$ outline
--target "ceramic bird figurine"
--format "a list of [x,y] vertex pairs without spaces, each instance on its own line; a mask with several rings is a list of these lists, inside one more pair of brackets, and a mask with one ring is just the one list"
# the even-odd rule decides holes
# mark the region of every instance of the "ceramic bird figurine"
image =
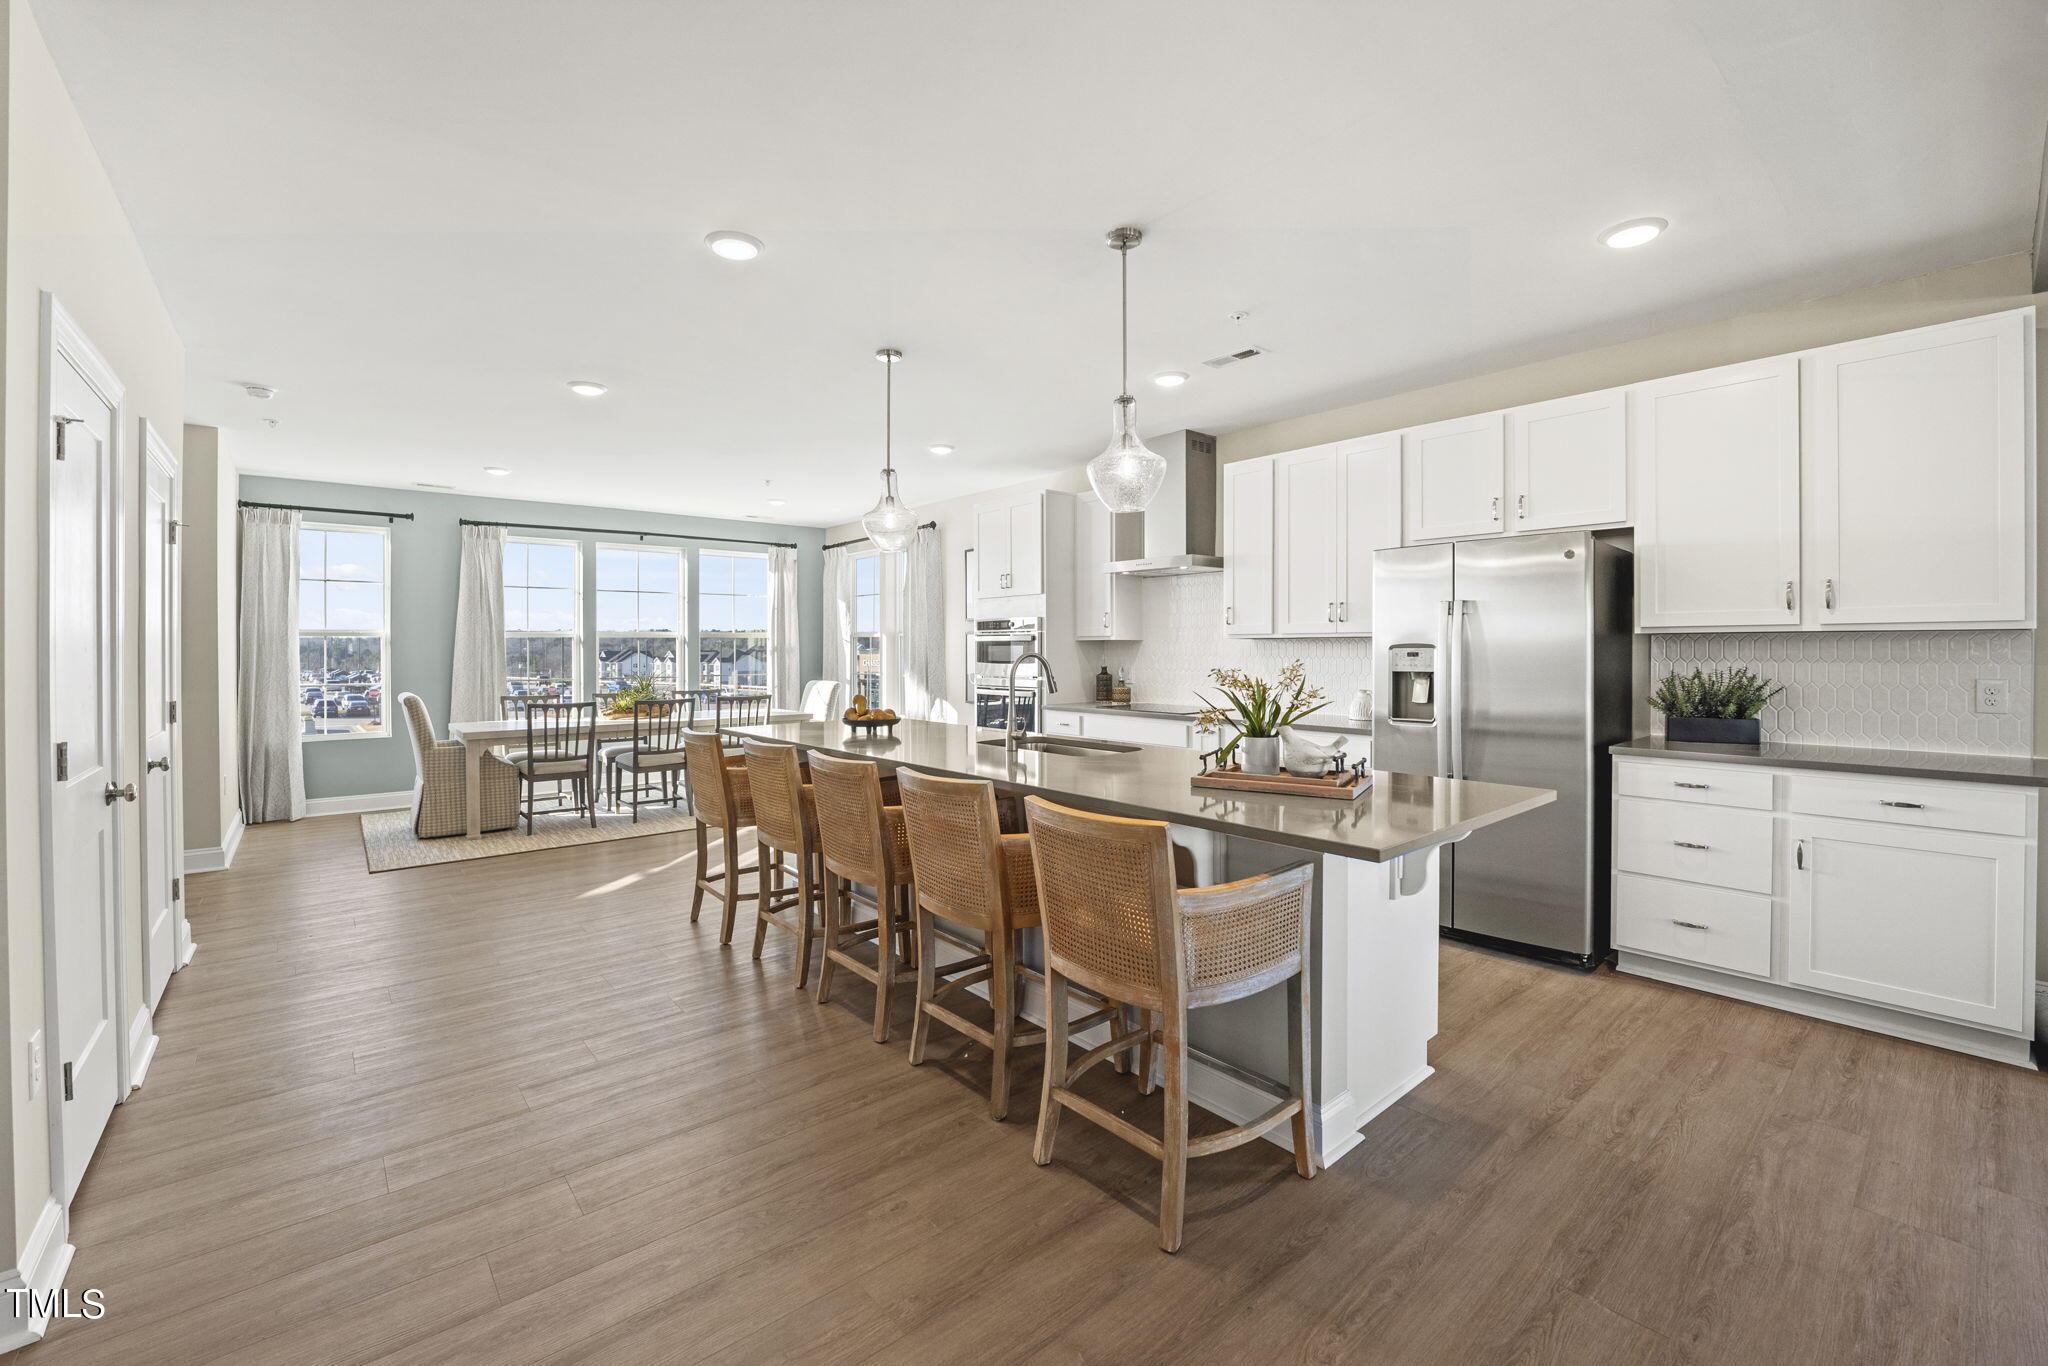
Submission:
[[1281,732],[1282,765],[1289,773],[1299,776],[1320,776],[1342,769],[1345,764],[1344,742],[1341,737],[1326,743],[1321,743],[1301,735],[1292,727],[1284,727]]

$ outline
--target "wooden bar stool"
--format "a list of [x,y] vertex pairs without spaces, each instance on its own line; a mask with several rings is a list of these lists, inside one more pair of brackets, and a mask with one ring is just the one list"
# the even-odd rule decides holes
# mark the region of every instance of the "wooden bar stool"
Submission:
[[[1039,1166],[1051,1162],[1061,1109],[1070,1109],[1163,1161],[1159,1246],[1172,1253],[1182,1245],[1187,1160],[1236,1147],[1291,1121],[1296,1170],[1306,1179],[1318,1170],[1311,1134],[1305,1063],[1310,1051],[1308,944],[1313,867],[1308,865],[1212,887],[1176,891],[1166,824],[1093,815],[1030,797],[1026,801],[1046,948],[1049,1005],[1043,1097],[1033,1156]],[[1283,982],[1287,983],[1289,1076],[1276,1105],[1247,1124],[1189,1140],[1187,1010],[1244,998]],[[1070,1089],[1082,1074],[1105,1057],[1154,1040],[1163,1054],[1164,1134],[1154,1137]],[[1070,982],[1151,1013],[1139,1029],[1114,1035],[1069,1063],[1065,1005]]]
[[[912,866],[901,806],[885,806],[879,768],[874,763],[813,753],[810,758],[823,877],[823,950],[817,1000],[828,1001],[835,964],[876,984],[873,1039],[885,1043],[889,1036],[889,1013],[898,966],[908,959]],[[855,882],[874,888],[875,919],[856,923],[851,920]],[[872,939],[877,955],[872,967],[853,953],[852,947]]]
[[[750,784],[743,754],[727,754],[715,732],[686,731],[682,740],[691,805],[695,816],[696,865],[690,919],[697,923],[706,891],[720,899],[721,913],[720,945],[731,944],[742,873],[752,870],[759,881],[760,868],[742,868],[739,830],[755,824]],[[723,867],[715,874],[706,872],[709,830],[715,826],[722,836]]]
[[[757,913],[752,958],[760,959],[767,929],[771,924],[797,938],[797,989],[807,984],[813,943],[817,933],[815,911],[823,871],[817,864],[816,810],[814,789],[805,782],[800,752],[790,745],[747,738],[741,744],[754,807],[757,845],[756,903]],[[785,856],[795,859],[796,887],[788,888]]]
[[[1043,978],[1020,963],[1018,933],[1041,923],[1028,834],[1001,834],[1001,814],[994,786],[986,781],[947,779],[900,768],[897,773],[908,840],[915,865],[916,1004],[910,1053],[912,1065],[923,1063],[930,1024],[935,1019],[993,1051],[990,1116],[1002,1121],[1009,1111],[1011,1049],[1042,1040],[1043,1030],[1019,1030],[1023,978]],[[994,1027],[985,1029],[941,1001],[944,996],[987,981]],[[934,950],[939,939],[967,952],[968,957],[939,967]],[[939,919],[981,932],[979,945],[938,928]],[[1084,1030],[1119,1013],[1112,1005],[1068,1026]]]

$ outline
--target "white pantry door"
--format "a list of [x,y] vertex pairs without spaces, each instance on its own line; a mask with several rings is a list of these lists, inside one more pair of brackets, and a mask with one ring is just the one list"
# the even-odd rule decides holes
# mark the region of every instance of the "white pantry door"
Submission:
[[48,841],[44,868],[48,1083],[54,1091],[58,1196],[67,1204],[75,1192],[123,1088],[118,1033],[116,942],[123,822],[133,794],[119,776],[118,613],[119,467],[115,448],[119,387],[83,337],[50,301],[47,356],[48,412],[41,458],[45,476],[45,705],[49,726],[46,755]]
[[175,703],[178,675],[179,583],[177,534],[178,478],[174,457],[154,431],[144,426],[146,482],[143,494],[141,561],[142,583],[141,746],[145,763],[139,794],[143,847],[143,958],[145,1005],[153,1012],[177,963],[177,921],[182,888],[179,776],[173,772]]

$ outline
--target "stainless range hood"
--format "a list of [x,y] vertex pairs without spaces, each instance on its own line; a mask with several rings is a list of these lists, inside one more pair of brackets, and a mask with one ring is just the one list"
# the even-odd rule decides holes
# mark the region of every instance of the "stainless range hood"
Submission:
[[1110,563],[1109,568],[1113,573],[1153,577],[1220,571],[1224,564],[1217,551],[1218,483],[1215,437],[1203,433],[1183,430],[1147,440],[1146,445],[1167,460],[1168,470],[1161,488],[1144,512],[1144,557]]

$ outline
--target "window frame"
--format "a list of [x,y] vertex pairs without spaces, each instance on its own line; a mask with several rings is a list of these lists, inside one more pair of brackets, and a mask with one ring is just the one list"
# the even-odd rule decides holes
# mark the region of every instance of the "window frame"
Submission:
[[[348,740],[388,739],[398,733],[392,721],[397,699],[393,670],[392,589],[392,539],[390,527],[327,522],[308,522],[302,519],[297,530],[375,535],[383,547],[380,586],[382,594],[381,630],[375,633],[380,643],[380,674],[379,725],[374,729],[298,734],[301,744]],[[295,647],[306,638],[364,637],[371,632],[324,627],[309,631],[295,625]],[[296,576],[295,587],[302,585],[306,578],[302,563]],[[333,582],[324,576],[324,564],[322,582]]]
[[[515,639],[553,639],[568,635],[571,666],[571,699],[587,700],[584,651],[586,619],[584,581],[586,569],[585,544],[582,540],[508,535],[504,544],[545,545],[570,548],[575,557],[568,590],[572,596],[570,616],[574,626],[570,632],[551,631],[515,630],[508,625],[502,627],[499,653],[501,664],[500,696],[507,695],[511,680],[503,665],[506,644]],[[500,581],[500,611],[504,610],[503,593],[513,585]],[[594,568],[594,555],[589,562]]]
[[[853,552],[855,589],[852,606],[855,639],[867,633],[880,636],[880,698],[869,697],[870,707],[897,708],[902,704],[902,671],[900,655],[900,635],[898,581],[902,553],[871,547]],[[860,595],[858,589],[858,561],[874,558],[878,565],[876,589],[878,628],[873,633],[858,630]],[[857,643],[854,647],[855,686],[859,676]]]
[[600,627],[598,594],[609,591],[598,586],[598,557],[606,550],[673,554],[677,560],[676,618],[678,625],[673,634],[676,647],[676,676],[669,685],[679,694],[693,686],[685,681],[687,667],[696,660],[694,598],[695,580],[689,548],[683,545],[665,546],[599,540],[593,542],[590,560],[591,590],[591,657],[593,670],[593,701],[606,680],[603,676],[603,641],[607,638],[631,638],[672,634],[660,632],[606,632]]
[[[778,648],[774,628],[773,556],[767,551],[718,546],[697,548],[695,558],[699,571],[691,578],[690,589],[692,606],[690,638],[694,648],[692,688],[746,685],[708,684],[703,679],[703,642],[708,634],[702,629],[705,616],[702,606],[705,595],[703,585],[707,576],[701,572],[701,561],[706,556],[720,556],[734,560],[754,559],[762,562],[766,573],[766,588],[762,596],[768,619],[761,632],[726,632],[708,633],[714,639],[734,638],[758,634],[765,642],[766,679],[761,687],[768,690],[773,689]],[[708,595],[736,599],[746,595],[728,592]]]

